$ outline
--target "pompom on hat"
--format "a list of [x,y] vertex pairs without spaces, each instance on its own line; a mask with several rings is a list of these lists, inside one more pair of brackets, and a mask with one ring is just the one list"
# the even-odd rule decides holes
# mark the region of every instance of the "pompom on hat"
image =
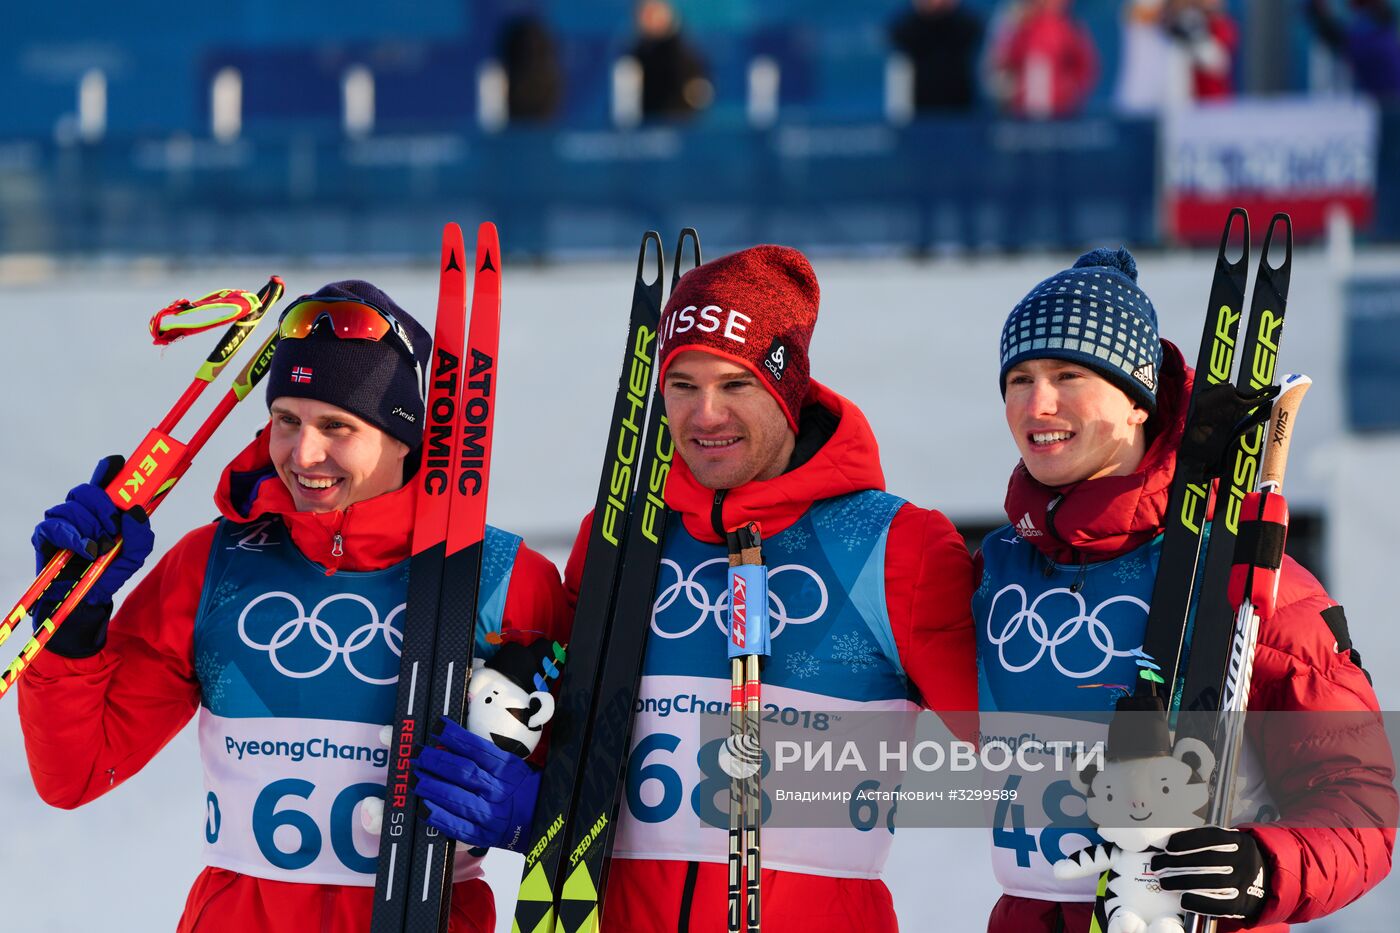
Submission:
[[367,305],[389,316],[400,327],[402,339],[391,333],[379,341],[337,337],[328,322],[317,324],[305,337],[280,339],[266,378],[268,406],[279,397],[307,398],[334,405],[369,422],[414,449],[420,445],[423,436],[426,387],[424,376],[430,364],[432,340],[424,328],[377,287],[360,279],[332,283],[286,306],[288,311],[306,300],[349,301]]
[[1005,397],[1007,372],[1022,360],[1044,358],[1059,359],[1081,364],[1104,376],[1150,413],[1154,411],[1162,354],[1155,309],[1147,295],[1137,286],[1137,265],[1129,250],[1100,248],[1084,254],[1071,267],[1042,281],[1016,305],[1004,324],[1000,344],[1000,387]]
[[668,301],[660,320],[660,376],[664,380],[669,366],[679,353],[696,349],[733,361],[753,373],[776,400],[794,432],[810,384],[809,348],[818,313],[820,294],[816,276],[805,255],[793,248],[762,244],[703,264],[683,275]]

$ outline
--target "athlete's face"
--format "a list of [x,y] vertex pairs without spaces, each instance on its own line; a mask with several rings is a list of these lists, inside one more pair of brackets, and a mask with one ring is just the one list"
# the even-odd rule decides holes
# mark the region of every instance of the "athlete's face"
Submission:
[[343,509],[350,505],[399,488],[403,482],[403,466],[409,447],[380,429],[347,411],[320,401],[291,397],[278,397],[270,407],[270,453],[276,469],[300,511],[325,512]]
[[1087,367],[1055,359],[1025,360],[1007,372],[1005,408],[1007,422],[1026,467],[1034,478],[1047,486],[1060,487],[1102,476],[1131,474],[1138,466],[1145,452],[1145,423],[1149,414],[1134,404],[1124,392]]
[[672,439],[693,475],[708,489],[730,489],[755,480],[768,480],[781,474],[790,460],[796,439],[779,404],[751,372],[729,360],[701,351],[686,351],[676,356],[667,370],[663,391]]

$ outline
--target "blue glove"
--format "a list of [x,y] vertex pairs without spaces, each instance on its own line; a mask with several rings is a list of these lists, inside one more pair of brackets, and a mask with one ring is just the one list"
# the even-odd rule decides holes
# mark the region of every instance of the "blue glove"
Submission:
[[412,765],[416,779],[415,792],[423,801],[428,813],[427,823],[452,838],[472,846],[502,848],[520,851],[528,834],[539,789],[540,773],[516,754],[501,749],[488,740],[471,733],[449,717],[443,717],[437,740],[442,747],[424,747]]
[[36,626],[50,615],[71,587],[69,583],[79,578],[93,560],[112,548],[119,533],[123,539],[122,549],[76,609],[49,641],[48,650],[72,658],[92,656],[105,644],[106,623],[111,616],[113,594],[142,566],[153,550],[154,538],[145,510],[137,506],[126,512],[119,510],[105,492],[105,486],[116,477],[124,465],[124,457],[113,456],[100,460],[89,483],[72,488],[64,502],[48,510],[32,536],[38,572],[42,570],[56,551],[67,549],[75,553],[50,590],[34,606],[33,619]]

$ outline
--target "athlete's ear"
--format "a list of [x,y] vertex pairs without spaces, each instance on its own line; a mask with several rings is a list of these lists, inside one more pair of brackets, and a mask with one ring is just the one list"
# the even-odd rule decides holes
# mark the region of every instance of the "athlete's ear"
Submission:
[[1149,417],[1149,412],[1144,408],[1135,406],[1131,413],[1129,414],[1128,423],[1135,426],[1145,424]]

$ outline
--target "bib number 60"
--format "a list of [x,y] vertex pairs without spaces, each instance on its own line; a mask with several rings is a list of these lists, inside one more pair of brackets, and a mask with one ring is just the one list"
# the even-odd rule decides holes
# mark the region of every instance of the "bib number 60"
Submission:
[[[316,861],[323,849],[323,833],[315,818],[297,807],[292,799],[309,800],[317,788],[313,783],[298,779],[282,779],[269,784],[259,795],[253,807],[252,824],[255,841],[264,858],[275,867],[291,871],[302,869]],[[373,875],[377,867],[377,857],[361,855],[354,846],[353,827],[354,808],[363,800],[384,794],[384,785],[375,783],[358,783],[347,787],[336,796],[332,804],[329,818],[331,846],[336,857],[349,870]],[[282,830],[281,841],[285,846],[289,835],[295,835],[297,844],[289,848],[278,847],[278,830]]]

